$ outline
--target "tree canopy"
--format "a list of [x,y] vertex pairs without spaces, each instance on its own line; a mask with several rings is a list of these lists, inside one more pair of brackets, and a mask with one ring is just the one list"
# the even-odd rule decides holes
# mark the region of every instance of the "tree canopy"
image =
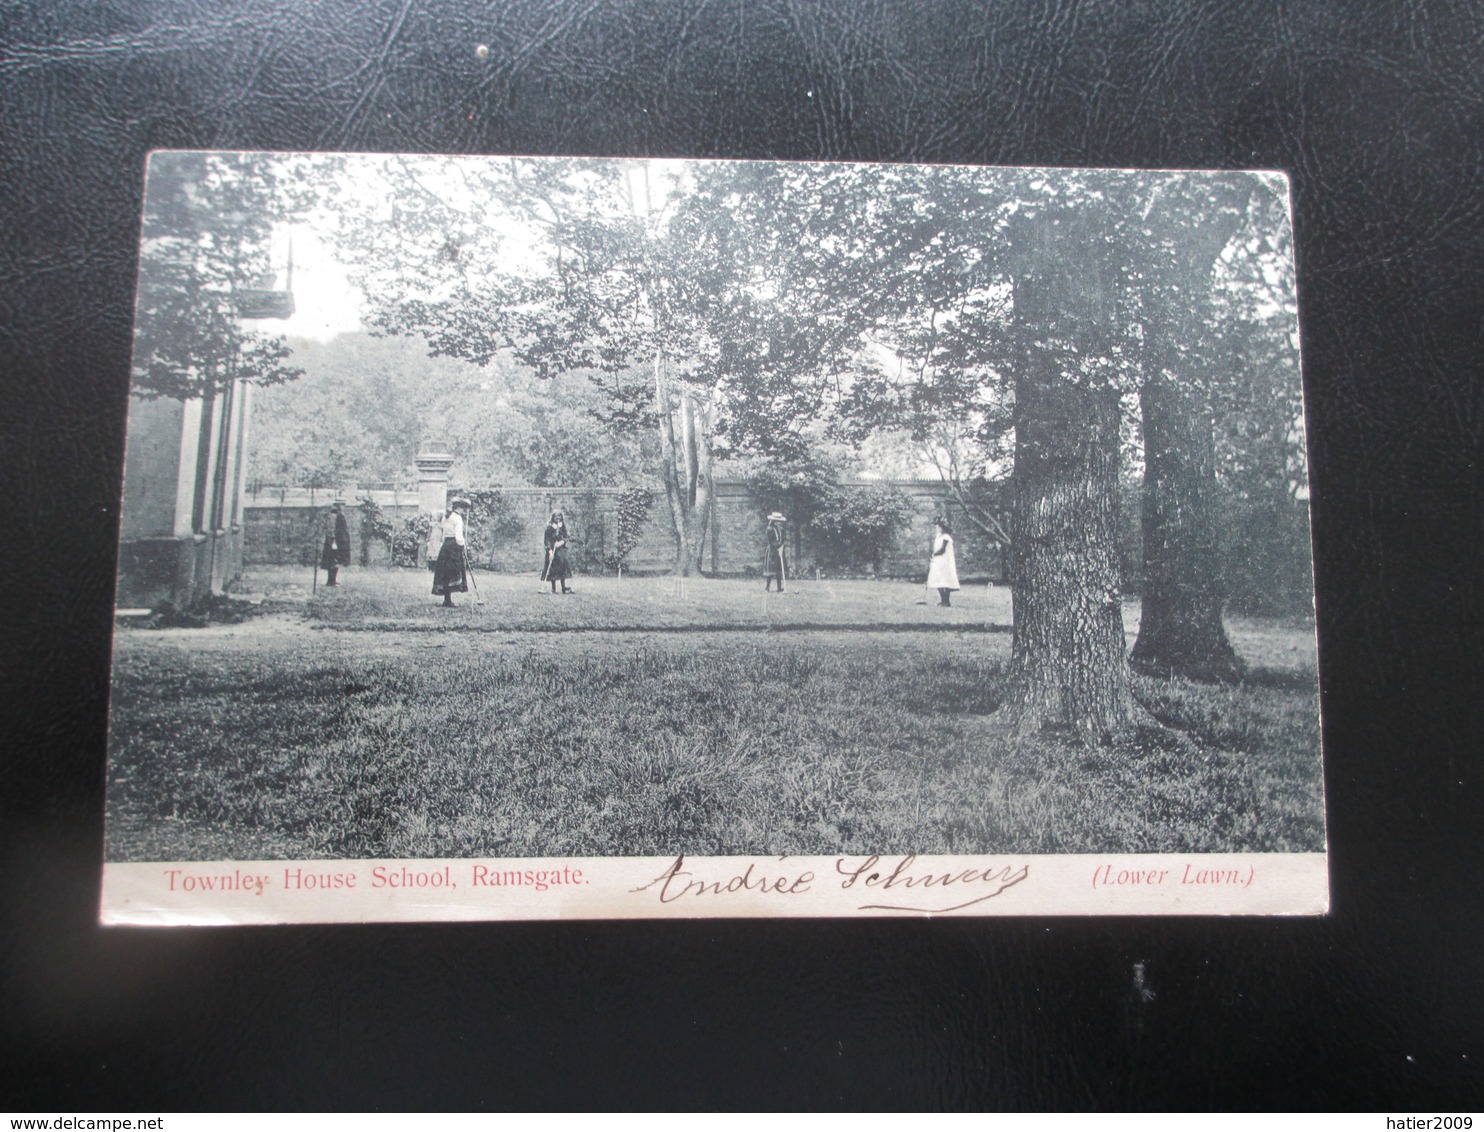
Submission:
[[359,333],[341,335],[329,342],[288,340],[293,359],[304,371],[301,379],[264,392],[255,402],[250,478],[258,483],[336,485],[354,481],[396,481],[408,478],[416,453],[425,441],[434,441],[455,456],[451,477],[464,484],[591,487],[626,483],[644,474],[648,436],[620,436],[594,443],[595,418],[605,407],[601,394],[578,373],[543,381],[505,356],[482,368],[456,358],[429,356],[426,344],[418,338],[377,337]]
[[[953,485],[969,516],[1010,547],[1017,620],[1007,712],[1023,728],[1066,723],[1090,739],[1134,722],[1118,601],[1124,576],[1116,545],[1122,484],[1130,473],[1142,477],[1144,613],[1136,656],[1151,670],[1221,675],[1235,670],[1221,615],[1232,571],[1220,568],[1218,508],[1237,497],[1260,527],[1302,492],[1302,456],[1287,201],[1281,178],[1257,173],[1001,169],[962,166],[401,157],[342,158],[334,176],[312,178],[379,334],[423,340],[429,353],[468,361],[497,376],[424,399],[421,422],[444,436],[466,437],[470,469],[499,476],[516,463],[533,479],[563,480],[560,464],[596,465],[575,450],[597,422],[602,446],[647,463],[667,502],[680,574],[700,569],[718,459],[766,469],[782,489],[830,443],[857,449],[889,434],[910,445]],[[1009,493],[985,488],[1012,468]]]
[[282,339],[244,325],[243,319],[283,313],[264,309],[260,298],[274,282],[273,239],[276,224],[308,203],[311,195],[282,160],[259,154],[166,152],[151,157],[142,227],[133,388],[141,396],[186,399],[218,391],[244,377],[264,386],[292,380],[301,372],[288,361],[290,352]]

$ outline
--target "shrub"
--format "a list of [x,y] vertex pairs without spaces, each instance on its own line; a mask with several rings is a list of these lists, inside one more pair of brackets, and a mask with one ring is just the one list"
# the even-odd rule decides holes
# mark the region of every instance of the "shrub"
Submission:
[[1253,615],[1280,617],[1311,617],[1314,611],[1310,536],[1307,507],[1303,501],[1286,500],[1264,506],[1235,499],[1227,504],[1221,529],[1222,563],[1229,610]]
[[385,542],[390,550],[393,542],[394,528],[392,523],[385,519],[378,505],[368,497],[358,501],[357,507],[361,514],[360,531],[360,565],[367,566],[370,562],[370,547],[373,541]]
[[899,532],[907,525],[912,513],[912,502],[901,490],[883,485],[852,485],[847,487],[834,487],[825,496],[822,507],[812,520],[821,565],[834,568],[857,569],[868,566],[873,573],[880,573],[882,560],[892,547]]
[[816,452],[789,463],[772,460],[756,462],[744,474],[743,479],[764,515],[776,510],[787,515],[792,530],[799,531],[811,525],[815,516],[830,506],[842,471],[840,463],[828,454]]
[[405,520],[391,535],[390,544],[393,564],[399,566],[422,567],[426,545],[431,533],[432,519],[428,514],[418,514]]
[[467,552],[471,562],[493,568],[493,553],[496,546],[520,537],[526,525],[500,490],[483,490],[464,492],[470,503],[466,533]]

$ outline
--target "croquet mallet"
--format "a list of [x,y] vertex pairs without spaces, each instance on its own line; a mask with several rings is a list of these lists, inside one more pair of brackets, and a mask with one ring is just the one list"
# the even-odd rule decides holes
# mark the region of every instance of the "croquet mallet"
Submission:
[[476,606],[483,606],[486,604],[483,600],[477,584],[473,570],[466,557],[464,565],[465,573],[474,589]]

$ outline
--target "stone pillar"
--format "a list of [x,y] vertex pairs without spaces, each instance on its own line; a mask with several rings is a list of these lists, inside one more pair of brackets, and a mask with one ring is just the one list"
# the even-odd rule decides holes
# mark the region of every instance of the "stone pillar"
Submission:
[[442,542],[441,523],[445,513],[449,473],[454,457],[447,452],[423,452],[414,457],[418,473],[418,496],[420,512],[429,516],[433,522],[424,556],[430,561],[435,559]]

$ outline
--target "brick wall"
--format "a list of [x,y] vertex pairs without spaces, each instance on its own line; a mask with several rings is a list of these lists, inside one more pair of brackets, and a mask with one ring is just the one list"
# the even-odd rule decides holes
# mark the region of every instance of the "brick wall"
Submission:
[[[481,547],[475,564],[497,572],[537,574],[543,562],[542,532],[553,510],[562,510],[572,539],[571,558],[580,573],[603,573],[605,557],[616,549],[618,489],[501,488],[506,533]],[[964,577],[1003,579],[1001,556],[994,543],[965,520],[946,486],[936,481],[879,481],[901,490],[912,502],[911,520],[881,564],[884,574],[895,577],[921,577],[926,571],[933,516],[945,514],[953,526],[960,574]],[[316,560],[328,501],[323,494],[313,501],[299,493],[284,497],[249,499],[244,510],[245,564],[309,565]],[[762,565],[765,509],[741,481],[718,481],[703,563],[705,572],[720,576],[759,576]],[[627,556],[626,571],[663,574],[674,565],[674,543],[665,497],[658,491],[637,545]],[[373,498],[386,520],[398,526],[418,513],[416,501],[406,492],[375,491],[348,498],[354,562],[388,566],[391,552],[383,541],[365,545],[355,498]],[[790,565],[798,576],[813,576],[816,569],[816,544],[809,529],[790,526]]]
[[[260,497],[255,502],[250,496],[243,507],[244,565],[301,565],[307,567],[318,561],[330,502],[321,494],[315,503],[302,498],[290,498],[281,502]],[[352,503],[345,509],[352,542],[353,563],[383,566],[391,563],[390,547],[383,542],[362,538],[360,511]],[[372,492],[379,506],[385,519],[399,526],[405,519],[414,517],[418,511],[415,500],[403,492],[400,502],[392,500],[391,493]]]

